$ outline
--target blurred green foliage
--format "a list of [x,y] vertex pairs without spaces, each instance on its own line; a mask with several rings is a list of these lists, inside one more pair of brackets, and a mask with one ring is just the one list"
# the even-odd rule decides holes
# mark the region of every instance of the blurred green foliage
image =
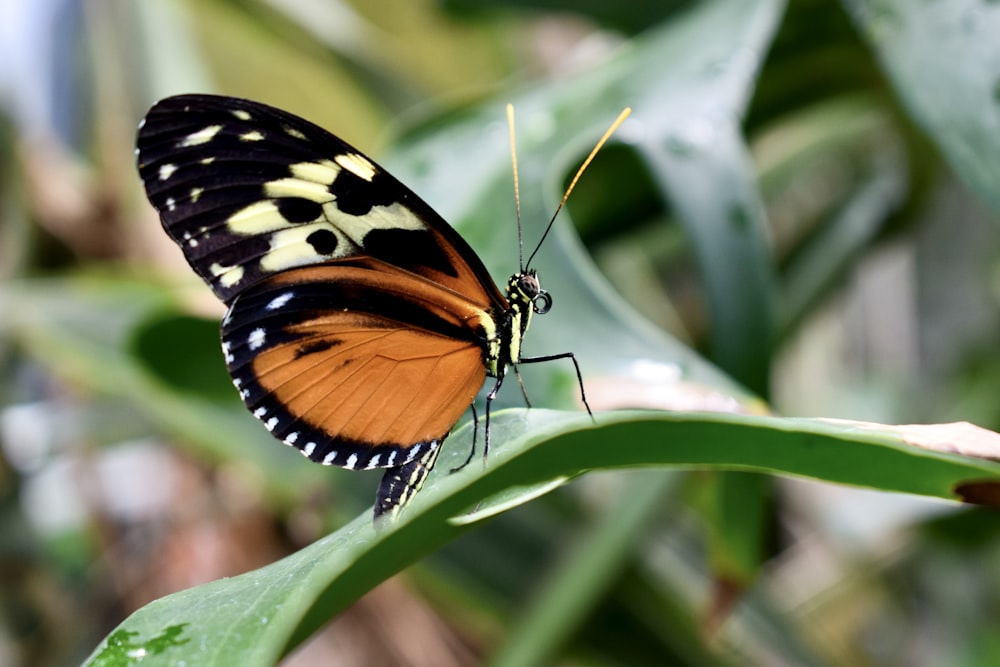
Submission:
[[[0,663],[13,665],[124,664],[168,664],[269,664],[324,627],[288,664],[748,664],[994,664],[1000,656],[995,633],[1000,587],[996,514],[884,491],[954,497],[957,481],[996,475],[990,462],[907,447],[899,437],[803,420],[756,417],[767,404],[780,414],[893,423],[965,420],[1000,429],[998,173],[999,5],[989,2],[880,0],[628,3],[306,2],[263,0],[48,2],[6,8],[0,82]],[[580,160],[617,112],[630,104],[634,115],[588,170],[535,262],[556,306],[528,334],[529,353],[576,352],[595,408],[664,408],[668,413],[617,412],[595,428],[574,405],[575,383],[567,367],[525,369],[532,404],[567,411],[500,412],[490,462],[449,477],[446,459],[399,530],[373,535],[368,512],[376,476],[322,468],[275,444],[235,400],[218,353],[218,306],[185,265],[145,201],[132,162],[133,128],[155,98],[193,90],[251,97],[304,115],[373,155],[456,225],[499,279],[517,267],[504,102],[516,103],[525,235],[531,246]],[[478,501],[480,511],[514,508],[471,526],[447,520]],[[779,472],[883,489],[875,493],[760,475]],[[446,455],[463,460],[471,433],[467,423],[452,435]],[[594,472],[541,497],[534,496],[587,469],[641,465],[655,469]],[[372,586],[426,555],[404,578]],[[510,386],[502,405],[523,405]]]

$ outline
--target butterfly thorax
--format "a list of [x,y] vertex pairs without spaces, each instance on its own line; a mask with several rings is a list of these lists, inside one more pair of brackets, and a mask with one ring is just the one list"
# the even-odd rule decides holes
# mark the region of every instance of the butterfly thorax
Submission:
[[545,314],[551,306],[551,296],[541,288],[535,269],[529,270],[512,275],[508,281],[506,292],[507,308],[496,318],[499,326],[495,336],[488,343],[486,362],[488,374],[494,377],[502,377],[507,366],[518,362],[521,356],[520,351],[521,342],[530,324],[533,313]]

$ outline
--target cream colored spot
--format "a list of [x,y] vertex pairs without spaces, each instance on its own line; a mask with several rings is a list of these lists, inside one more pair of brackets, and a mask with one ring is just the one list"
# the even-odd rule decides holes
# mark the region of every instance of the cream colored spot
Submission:
[[216,158],[213,156],[209,157],[207,157],[201,160],[200,159],[200,163],[204,165],[208,165],[212,164],[215,160]]
[[235,109],[231,111],[233,115],[240,120],[247,121],[251,120],[252,116],[248,111],[240,109]]
[[334,161],[347,171],[366,181],[371,182],[376,172],[376,167],[366,158],[359,154],[352,153],[337,155]]
[[332,197],[327,184],[295,177],[289,177],[266,183],[264,189],[267,197],[298,197],[321,203],[330,201]]
[[512,316],[511,330],[512,334],[508,346],[509,355],[511,360],[515,362],[520,361],[521,327],[522,313],[514,309]]
[[179,143],[179,147],[190,147],[204,144],[212,140],[217,133],[222,129],[222,125],[212,125],[191,134],[186,137]]
[[384,229],[425,230],[426,226],[409,208],[397,203],[387,206],[376,206],[367,214],[359,216],[343,214],[336,207],[336,202],[323,205],[324,215],[338,227],[344,231],[356,245],[363,246],[365,236],[370,232],[377,229]]
[[[260,268],[267,272],[275,272],[315,262],[318,259],[328,259],[348,255],[354,252],[348,239],[344,238],[343,234],[328,223],[322,222],[296,226],[275,232],[271,237],[270,250],[260,261]],[[330,230],[337,236],[338,242],[335,252],[331,255],[320,255],[307,240],[308,236],[319,230]]]
[[478,311],[477,316],[478,322],[486,335],[487,340],[491,342],[499,339],[496,334],[496,323],[492,316],[487,311]]
[[307,138],[302,132],[295,128],[291,126],[282,126],[285,133],[294,138],[302,140],[306,140]]
[[227,227],[234,233],[248,236],[260,234],[290,227],[291,225],[280,213],[275,203],[269,200],[260,200],[233,214],[227,221]]
[[176,203],[173,197],[168,197],[165,201],[168,210],[172,212],[176,209]]
[[190,201],[195,204],[199,199],[201,195],[204,191],[204,188],[199,187],[191,188],[190,195]]
[[178,169],[176,165],[171,163],[169,163],[160,166],[158,173],[160,180],[166,180],[170,178]]
[[342,169],[330,160],[323,160],[318,162],[307,162],[292,164],[289,168],[294,177],[323,184],[327,186],[333,183]]
[[215,262],[209,268],[210,272],[220,280],[220,284],[225,287],[230,287],[238,283],[244,277],[244,267],[240,266],[227,267]]
[[260,141],[264,139],[264,135],[260,132],[256,130],[253,130],[240,135],[240,140],[250,142]]

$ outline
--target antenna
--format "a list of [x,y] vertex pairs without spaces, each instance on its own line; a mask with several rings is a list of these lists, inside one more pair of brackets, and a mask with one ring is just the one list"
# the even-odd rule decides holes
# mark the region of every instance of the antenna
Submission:
[[513,104],[509,103],[506,106],[506,112],[509,129],[510,145],[513,169],[513,179],[516,214],[518,243],[519,263],[519,272],[524,273],[523,252],[523,239],[520,210],[519,183],[515,132],[514,109]]
[[[583,162],[575,174],[534,250],[528,258],[527,265],[529,266],[551,229],[557,217],[577,183],[583,173],[598,152],[617,129],[627,118],[631,112],[631,108],[626,107],[606,131]],[[515,195],[517,199],[516,168],[516,160],[515,163]],[[508,117],[512,119],[512,108],[508,104]],[[520,222],[518,222],[519,241],[520,244]],[[513,142],[513,126],[511,126],[511,136]],[[520,220],[520,215],[518,210],[518,221]],[[522,273],[524,269],[522,264]]]

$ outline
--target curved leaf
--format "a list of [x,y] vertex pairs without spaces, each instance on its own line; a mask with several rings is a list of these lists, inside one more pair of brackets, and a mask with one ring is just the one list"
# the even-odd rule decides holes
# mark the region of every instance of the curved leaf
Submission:
[[964,181],[995,211],[1000,211],[1000,45],[1000,5],[980,0],[950,0],[935,2],[913,2],[909,0],[843,0],[877,53],[898,94],[915,119],[926,131]]
[[[587,469],[656,466],[752,470],[788,474],[954,500],[959,489],[975,484],[980,491],[1000,488],[1000,464],[938,451],[951,432],[922,441],[937,443],[932,448],[911,446],[912,431],[853,423],[712,414],[689,414],[627,411],[599,414],[594,424],[585,414],[537,410],[509,410],[495,415],[496,445],[486,468],[472,465],[451,476],[446,471],[465,456],[458,446],[446,450],[423,491],[410,503],[399,524],[377,532],[367,514],[306,548],[265,568],[177,593],[154,602],[130,616],[91,657],[89,665],[132,664],[123,657],[123,638],[134,655],[145,639],[159,641],[160,653],[144,652],[143,665],[174,664],[181,658],[198,665],[270,665],[376,584],[458,535],[465,527],[448,520],[467,511],[480,500],[513,485],[575,475]],[[1000,435],[977,431],[987,439],[987,452],[1000,453]],[[455,441],[471,437],[468,427],[454,434]],[[163,635],[173,631],[171,645],[163,647]]]

